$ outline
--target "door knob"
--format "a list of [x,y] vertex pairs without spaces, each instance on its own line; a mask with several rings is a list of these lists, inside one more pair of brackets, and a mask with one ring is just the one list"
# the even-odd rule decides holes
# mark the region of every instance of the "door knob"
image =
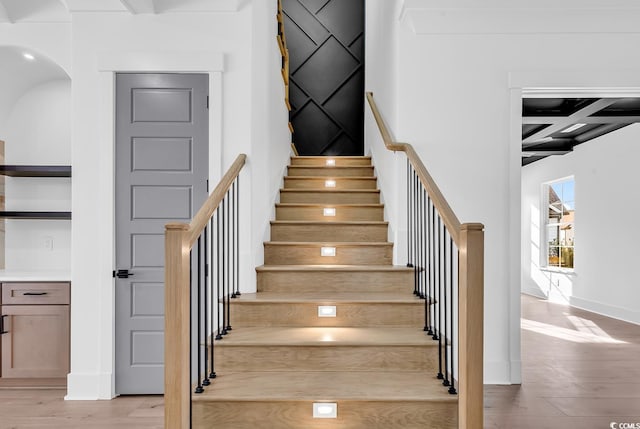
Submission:
[[126,269],[121,269],[114,272],[115,276],[115,277],[123,279],[124,278],[128,278],[134,274],[128,271],[130,270]]

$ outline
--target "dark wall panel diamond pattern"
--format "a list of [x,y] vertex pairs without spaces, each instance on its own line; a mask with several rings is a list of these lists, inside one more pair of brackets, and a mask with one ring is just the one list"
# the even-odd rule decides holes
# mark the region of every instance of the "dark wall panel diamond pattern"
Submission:
[[283,0],[285,31],[290,57],[290,95],[292,107],[291,120],[294,130],[294,142],[300,155],[363,155],[364,143],[364,0]]

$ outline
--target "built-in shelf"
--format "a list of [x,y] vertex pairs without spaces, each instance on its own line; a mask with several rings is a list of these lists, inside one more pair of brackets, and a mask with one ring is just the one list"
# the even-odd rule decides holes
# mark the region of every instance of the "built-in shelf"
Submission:
[[0,211],[0,218],[9,219],[39,220],[51,219],[54,220],[67,220],[71,219],[71,212],[66,212],[34,211]]
[[71,177],[71,166],[59,165],[54,166],[32,165],[0,165],[0,175],[15,177]]

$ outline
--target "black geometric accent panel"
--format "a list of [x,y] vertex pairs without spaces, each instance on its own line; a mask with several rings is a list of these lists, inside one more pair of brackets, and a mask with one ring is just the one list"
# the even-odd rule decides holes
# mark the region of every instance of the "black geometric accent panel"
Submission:
[[292,105],[291,120],[294,131],[293,140],[300,155],[364,155],[364,0],[283,0],[284,23],[290,59],[290,100]]

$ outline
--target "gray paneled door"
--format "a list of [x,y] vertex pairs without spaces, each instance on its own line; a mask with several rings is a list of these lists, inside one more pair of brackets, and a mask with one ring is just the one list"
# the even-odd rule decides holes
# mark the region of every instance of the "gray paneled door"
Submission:
[[129,270],[116,276],[116,393],[121,394],[150,394],[163,393],[164,315],[164,224],[173,221],[188,222],[207,197],[208,157],[208,116],[207,112],[208,76],[200,74],[117,74],[116,82],[116,270]]

